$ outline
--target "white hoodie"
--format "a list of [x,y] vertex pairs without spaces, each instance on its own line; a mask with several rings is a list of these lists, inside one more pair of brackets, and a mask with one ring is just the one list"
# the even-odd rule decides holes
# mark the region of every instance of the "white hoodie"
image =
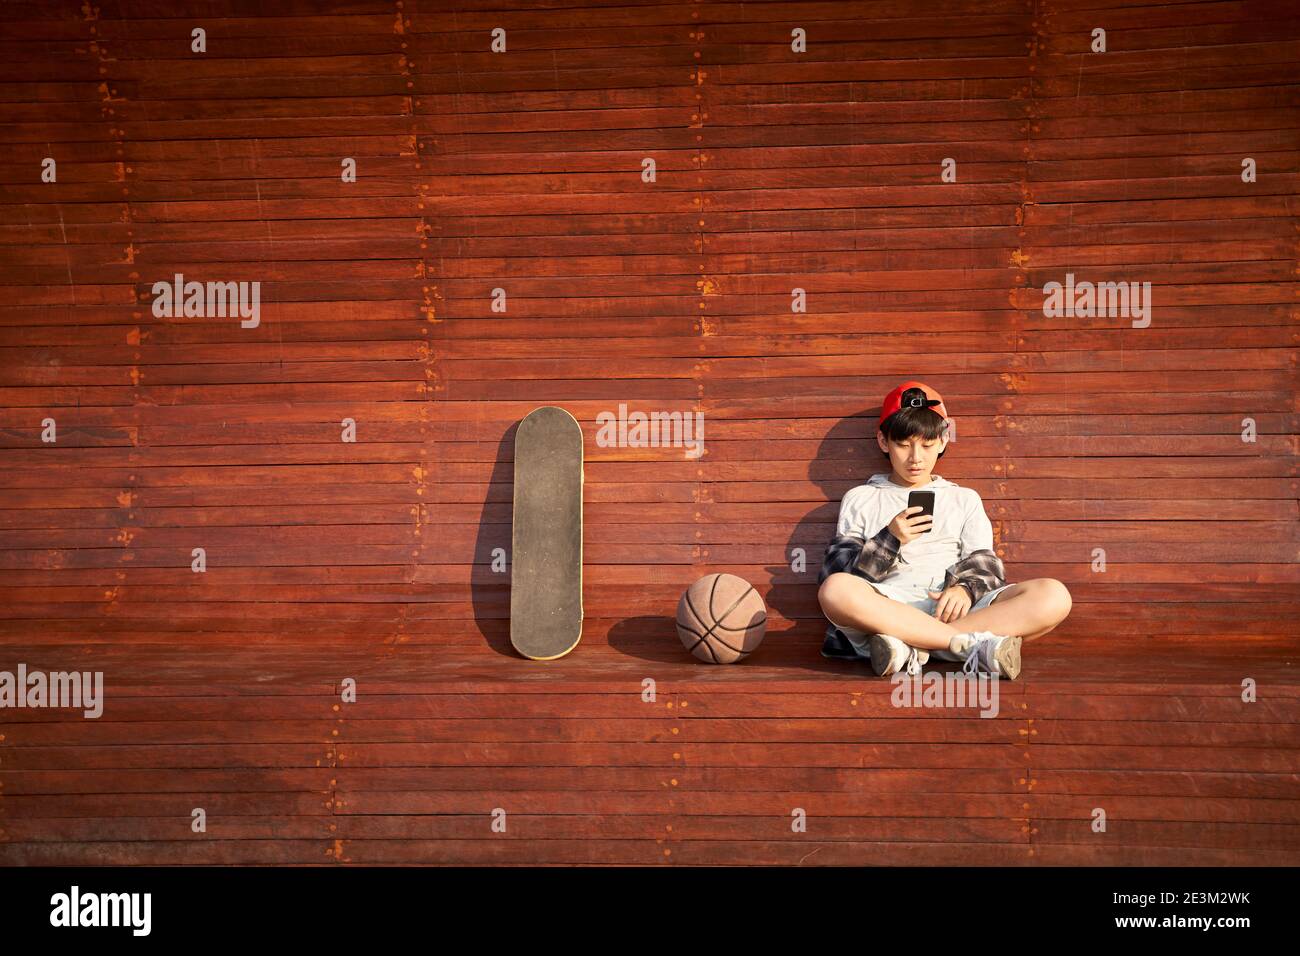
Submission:
[[898,561],[880,583],[903,587],[927,587],[941,591],[947,569],[972,552],[994,547],[993,531],[978,492],[933,475],[930,482],[914,489],[896,485],[888,474],[875,474],[866,483],[850,489],[842,499],[836,535],[852,534],[869,541],[907,507],[908,494],[913,490],[935,491],[934,519],[931,530],[901,547]]

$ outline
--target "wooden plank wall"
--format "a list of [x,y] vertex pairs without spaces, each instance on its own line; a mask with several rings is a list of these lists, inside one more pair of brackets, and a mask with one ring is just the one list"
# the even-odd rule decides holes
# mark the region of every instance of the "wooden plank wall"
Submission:
[[[0,860],[7,862],[802,862],[811,848],[789,838],[790,791],[832,824],[816,862],[1219,862],[1296,859],[1296,675],[1283,667],[1297,613],[1296,336],[1299,17],[1291,3],[1016,0],[693,3],[316,2],[180,4],[151,0],[17,1],[0,8],[0,283],[0,664],[81,659],[121,666],[113,719],[97,724],[14,713],[0,736]],[[959,432],[938,473],[981,492],[1011,578],[1059,577],[1075,597],[1070,621],[1036,652],[1044,680],[1015,697],[1020,720],[968,722],[962,730],[896,711],[822,661],[814,581],[843,493],[883,466],[870,438],[883,393],[912,376],[942,391]],[[508,655],[508,578],[492,562],[509,545],[513,424],[546,403],[568,407],[586,431],[586,623],[581,651],[542,677]],[[667,620],[688,583],[716,569],[746,576],[768,601],[770,637],[754,667],[701,671],[683,659]],[[261,320],[153,317],[152,285],[179,272],[189,280],[261,282]],[[1043,286],[1066,277],[1153,284],[1152,322],[1043,315]],[[620,409],[702,413],[706,452],[600,445],[596,417]],[[1214,676],[1220,637],[1261,660],[1283,697],[1246,718]],[[1115,846],[1086,845],[1075,830],[1102,791],[1131,819]],[[339,671],[364,658],[387,683],[344,723],[337,706]],[[526,828],[518,842],[494,845],[477,820],[509,790]],[[199,803],[213,808],[215,839],[196,847],[173,829]],[[648,714],[626,692],[648,669],[662,677],[662,712]],[[1102,659],[1128,691],[1070,683]],[[1204,747],[1176,748],[1191,713]],[[207,53],[189,52],[193,27],[207,29]],[[39,181],[44,158],[57,160],[57,183]],[[42,419],[56,419],[57,444],[41,442]]]
[[[511,424],[536,404],[562,403],[588,424],[588,616],[601,621],[662,612],[696,573],[721,567],[766,585],[778,619],[814,614],[808,587],[842,493],[882,465],[863,445],[879,395],[907,375],[942,389],[960,426],[941,473],[980,490],[1018,576],[1055,576],[1076,587],[1084,615],[1098,591],[1146,601],[1199,562],[1229,601],[1277,600],[1266,584],[1294,584],[1294,122],[1293,19],[1264,18],[1258,5],[1200,4],[1076,12],[1009,3],[916,12],[898,2],[867,19],[813,20],[830,38],[799,59],[774,41],[778,8],[760,3],[690,39],[689,6],[514,12],[515,45],[493,55],[472,44],[500,16],[463,7],[420,26],[359,15],[215,20],[209,57],[167,56],[180,24],[133,6],[134,19],[11,21],[9,262],[4,389],[8,499],[4,557],[8,632],[79,641],[210,629],[241,640],[476,640],[503,621],[506,577],[489,568],[493,549],[508,546]],[[1066,274],[1155,284],[1153,325],[1043,318],[1041,288]],[[263,323],[152,319],[151,283],[175,274],[262,283]],[[706,451],[599,447],[593,422],[620,408],[704,413]],[[1240,541],[1211,541],[1197,521],[1211,502],[1253,531]],[[67,145],[57,185],[21,180],[58,141]],[[1107,17],[1112,52],[1088,55],[1085,24]],[[1087,565],[1098,546],[1118,565],[1096,582]],[[357,154],[358,182],[335,182],[339,156]],[[1257,159],[1259,182],[1241,183],[1239,154]],[[190,572],[192,547],[207,550],[207,575]],[[808,313],[790,313],[792,288],[807,290]],[[39,441],[45,416],[60,430],[56,448]],[[796,547],[810,556],[802,575],[785,570]],[[937,181],[948,154],[957,160],[957,183]],[[347,417],[357,420],[357,443],[338,440]],[[833,11],[790,6],[789,22]],[[658,163],[656,183],[641,182],[642,159]],[[1233,440],[1250,416],[1259,440]]]

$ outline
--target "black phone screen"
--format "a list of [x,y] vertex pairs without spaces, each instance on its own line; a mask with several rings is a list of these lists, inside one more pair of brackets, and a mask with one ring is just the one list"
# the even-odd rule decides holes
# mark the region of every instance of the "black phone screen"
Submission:
[[[910,515],[914,518],[923,515],[934,515],[935,491],[914,490],[909,493],[908,502],[908,509],[920,505],[923,509],[921,513]],[[932,527],[922,533],[929,533]]]

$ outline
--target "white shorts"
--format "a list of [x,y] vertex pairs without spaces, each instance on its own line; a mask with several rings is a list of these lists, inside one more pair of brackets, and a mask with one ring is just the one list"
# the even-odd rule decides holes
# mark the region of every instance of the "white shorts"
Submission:
[[[866,581],[869,585],[883,595],[901,603],[916,607],[933,617],[938,601],[929,595],[925,586],[903,586]],[[869,640],[872,634],[842,626],[831,621],[845,636],[861,656],[870,657]],[[988,592],[972,605],[968,613],[984,608],[994,602],[1000,594],[1013,585],[1009,583]],[[946,650],[932,650],[929,655],[939,660],[959,661],[957,656]],[[940,593],[944,588],[941,582],[929,589]],[[951,623],[956,627],[960,627],[960,620]]]

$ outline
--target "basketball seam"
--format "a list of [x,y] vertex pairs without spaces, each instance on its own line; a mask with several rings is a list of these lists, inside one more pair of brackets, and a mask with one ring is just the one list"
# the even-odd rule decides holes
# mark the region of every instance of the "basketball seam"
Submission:
[[693,655],[695,650],[700,644],[704,644],[710,655],[713,659],[712,663],[719,663],[716,655],[711,645],[706,641],[704,636],[701,636],[696,642],[695,644],[687,648]]
[[679,632],[685,632],[699,639],[703,639],[705,634],[691,627],[684,625],[679,621],[677,624]]
[[[752,585],[748,585],[747,591],[737,598],[729,608],[722,615],[715,615],[713,619],[720,624],[722,620],[732,612],[750,593],[755,591]],[[714,583],[710,596],[710,610],[712,614],[712,597],[721,578],[719,574]],[[745,630],[748,628],[727,628],[730,630]],[[767,618],[764,615],[763,622]]]
[[741,632],[746,631],[760,624],[765,623],[766,619],[765,617],[755,620],[745,627],[730,627],[719,622],[715,625],[723,630]]
[[[729,644],[719,636],[713,634],[716,623],[707,628],[696,644],[703,642],[714,659],[714,663],[718,663],[717,657],[707,639],[712,636],[716,637],[719,643],[736,653],[744,655],[748,653]],[[701,623],[706,623],[706,619],[695,607],[688,593],[684,596],[692,612]]]
[[[716,621],[710,625],[705,633],[705,637],[701,637],[701,641],[707,637],[712,637],[726,648],[729,650],[734,650],[738,654],[745,653],[739,648],[727,643],[719,633],[713,633],[718,629],[720,622]],[[712,647],[710,649],[710,653],[712,653]],[[731,606],[735,609],[735,605]]]

